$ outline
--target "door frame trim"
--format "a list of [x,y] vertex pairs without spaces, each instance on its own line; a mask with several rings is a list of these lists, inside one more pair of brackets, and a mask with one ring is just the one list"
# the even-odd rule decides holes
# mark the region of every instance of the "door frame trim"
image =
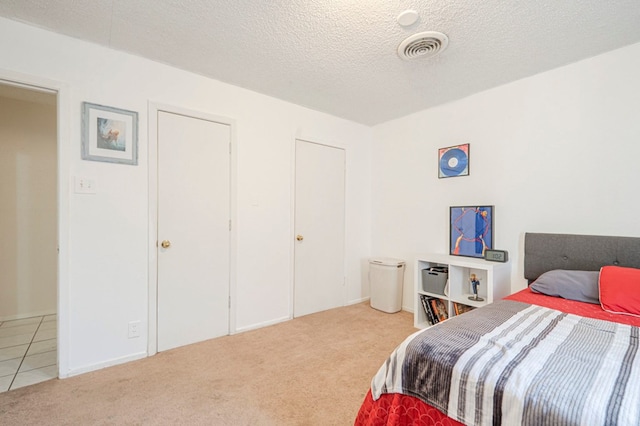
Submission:
[[230,299],[229,314],[229,328],[228,333],[232,334],[236,329],[236,318],[237,242],[237,148],[236,125],[235,120],[210,113],[158,102],[148,101],[148,129],[149,141],[148,154],[149,176],[149,205],[148,211],[149,217],[148,248],[148,343],[147,348],[148,356],[156,355],[157,351],[157,284],[158,277],[157,238],[158,226],[157,222],[158,210],[158,115],[161,111],[214,122],[230,126],[230,189],[229,214],[232,225],[230,231],[229,248],[230,252],[229,271],[229,295]]
[[296,220],[295,216],[296,208],[296,151],[296,142],[299,141],[332,148],[344,150],[344,219],[344,226],[343,231],[344,235],[343,248],[343,272],[344,276],[343,295],[343,306],[346,306],[348,301],[347,276],[347,254],[346,250],[347,234],[347,200],[348,176],[347,172],[348,156],[348,151],[347,147],[334,143],[319,142],[319,138],[315,138],[302,135],[301,132],[297,132],[293,139],[291,151],[292,160],[291,165],[291,210],[290,249],[291,256],[290,267],[290,272],[289,313],[289,319],[295,318],[295,252]]
[[20,87],[30,90],[49,92],[55,92],[57,96],[56,110],[57,138],[56,142],[57,148],[57,236],[58,242],[57,277],[57,313],[58,319],[57,336],[58,378],[65,378],[70,376],[69,358],[70,354],[70,328],[69,265],[69,217],[71,169],[72,148],[71,127],[72,116],[71,111],[70,89],[67,84],[33,75],[25,74],[0,68],[0,83]]

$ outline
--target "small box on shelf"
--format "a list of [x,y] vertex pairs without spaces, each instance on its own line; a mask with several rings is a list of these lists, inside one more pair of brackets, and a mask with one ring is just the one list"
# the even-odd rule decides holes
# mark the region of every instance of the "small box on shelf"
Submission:
[[445,288],[448,277],[448,268],[441,266],[432,266],[422,270],[422,290],[426,292],[445,296]]

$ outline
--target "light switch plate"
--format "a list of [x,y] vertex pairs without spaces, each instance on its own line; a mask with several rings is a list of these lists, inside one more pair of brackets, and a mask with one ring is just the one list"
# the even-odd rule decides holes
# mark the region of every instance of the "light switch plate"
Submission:
[[74,180],[74,192],[78,194],[96,194],[96,184],[95,179],[91,178],[81,177],[76,176]]

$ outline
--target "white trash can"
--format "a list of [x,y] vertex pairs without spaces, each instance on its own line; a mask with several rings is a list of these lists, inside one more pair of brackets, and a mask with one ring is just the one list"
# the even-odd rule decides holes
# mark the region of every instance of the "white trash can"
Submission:
[[378,310],[389,313],[394,313],[400,311],[402,306],[402,301],[403,279],[405,266],[405,262],[397,259],[379,257],[381,258],[370,258],[369,263],[370,303],[371,307]]

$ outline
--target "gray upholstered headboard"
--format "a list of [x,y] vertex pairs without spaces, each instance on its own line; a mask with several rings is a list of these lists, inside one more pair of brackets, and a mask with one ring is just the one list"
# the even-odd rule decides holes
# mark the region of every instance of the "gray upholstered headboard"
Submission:
[[524,276],[531,283],[544,272],[555,269],[576,270],[597,270],[606,265],[616,265],[636,268],[640,268],[640,238],[626,237],[532,233],[525,233],[524,266]]

